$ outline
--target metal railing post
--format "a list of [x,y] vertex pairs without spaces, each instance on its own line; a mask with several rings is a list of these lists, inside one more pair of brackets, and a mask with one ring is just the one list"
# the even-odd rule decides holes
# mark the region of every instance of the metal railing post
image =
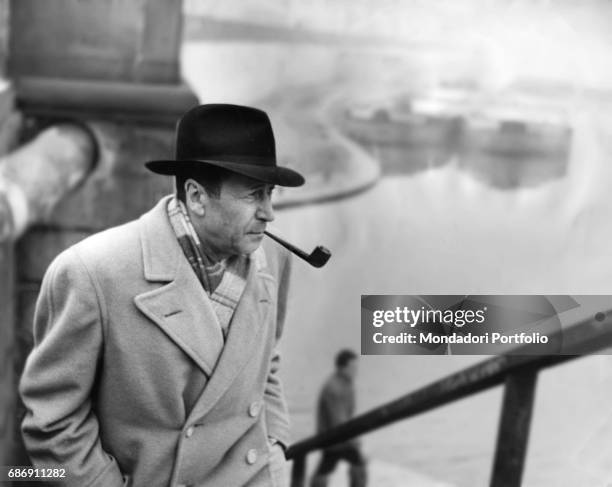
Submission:
[[291,487],[305,487],[306,471],[306,455],[301,455],[294,458],[291,471]]
[[499,426],[496,449],[490,487],[520,487],[528,443],[538,371],[532,370],[513,373],[506,378],[503,402]]

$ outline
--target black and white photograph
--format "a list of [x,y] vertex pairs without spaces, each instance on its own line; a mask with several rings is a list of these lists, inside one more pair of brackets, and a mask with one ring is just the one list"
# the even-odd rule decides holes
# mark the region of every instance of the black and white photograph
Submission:
[[599,0],[0,0],[0,485],[92,487],[612,487],[612,2]]

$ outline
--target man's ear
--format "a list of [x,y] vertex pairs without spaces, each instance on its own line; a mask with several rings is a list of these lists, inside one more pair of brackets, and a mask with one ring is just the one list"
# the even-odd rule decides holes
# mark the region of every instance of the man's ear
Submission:
[[208,204],[208,195],[203,187],[193,179],[187,179],[185,182],[185,195],[186,205],[189,210],[195,214],[202,217],[205,215]]

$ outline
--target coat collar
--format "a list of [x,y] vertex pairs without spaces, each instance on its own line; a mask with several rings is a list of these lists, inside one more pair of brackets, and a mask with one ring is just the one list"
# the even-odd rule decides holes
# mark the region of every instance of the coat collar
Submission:
[[140,232],[145,279],[154,282],[168,282],[174,280],[183,255],[167,215],[167,205],[172,196],[170,195],[161,199],[156,206],[140,218]]
[[257,340],[266,322],[266,316],[273,301],[272,277],[268,269],[262,246],[253,254],[245,288],[239,304],[234,313],[225,345],[221,329],[209,298],[179,246],[167,216],[166,208],[169,197],[165,197],[150,211],[140,218],[144,278],[151,283],[159,282],[164,284],[135,297],[135,305],[190,357],[193,361],[210,379],[192,414],[196,415],[205,413],[227,389],[248,361],[254,348],[251,344]]

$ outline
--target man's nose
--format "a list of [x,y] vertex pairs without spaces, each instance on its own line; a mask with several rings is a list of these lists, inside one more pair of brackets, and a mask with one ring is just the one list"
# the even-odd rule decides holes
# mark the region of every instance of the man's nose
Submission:
[[272,205],[272,200],[270,195],[265,195],[258,208],[257,214],[257,218],[263,221],[271,222],[275,219],[274,212]]

